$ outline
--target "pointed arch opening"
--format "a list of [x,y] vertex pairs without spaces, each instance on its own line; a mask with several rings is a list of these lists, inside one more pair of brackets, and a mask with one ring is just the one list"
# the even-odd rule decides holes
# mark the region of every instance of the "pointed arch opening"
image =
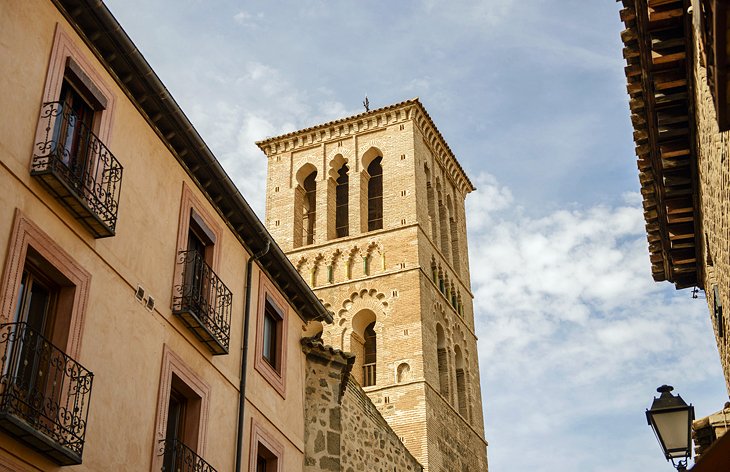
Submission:
[[305,194],[304,196],[303,219],[303,240],[304,244],[313,244],[314,242],[316,227],[316,178],[317,172],[313,171],[304,181],[303,186]]
[[438,237],[437,220],[434,199],[434,191],[431,174],[430,170],[426,164],[424,164],[424,169],[426,176],[427,212],[428,210],[429,228],[432,241],[436,244]]
[[466,384],[466,364],[460,347],[457,345],[455,349],[456,383],[456,389],[458,404],[458,410],[460,415],[468,421],[467,385]]
[[436,189],[438,204],[438,212],[440,232],[440,247],[442,254],[446,260],[450,260],[449,235],[449,228],[448,224],[449,220],[448,209],[444,200],[440,182],[437,179]]
[[436,324],[437,344],[437,356],[439,380],[439,390],[441,394],[445,398],[451,403],[448,367],[448,352],[445,335],[443,329],[440,324]]
[[459,239],[458,224],[456,212],[452,202],[451,196],[447,194],[447,208],[449,216],[449,225],[451,242],[452,260],[453,266],[456,273],[460,275],[460,246]]
[[376,323],[376,317],[374,312],[368,309],[363,309],[356,314],[352,320],[352,330],[350,344],[350,350],[356,357],[353,372],[356,379],[364,387],[376,385],[377,373],[377,335],[375,331]]
[[336,181],[335,198],[335,232],[337,238],[349,236],[349,169],[347,163],[343,163],[339,169]]
[[314,243],[316,228],[316,186],[317,169],[311,164],[306,164],[299,169],[296,175],[296,179],[298,184],[295,194],[294,211],[294,247],[298,247]]
[[370,148],[362,157],[363,166],[366,170],[363,174],[363,187],[364,193],[363,204],[365,212],[364,225],[364,231],[371,231],[383,228],[383,180],[382,153],[376,148]]

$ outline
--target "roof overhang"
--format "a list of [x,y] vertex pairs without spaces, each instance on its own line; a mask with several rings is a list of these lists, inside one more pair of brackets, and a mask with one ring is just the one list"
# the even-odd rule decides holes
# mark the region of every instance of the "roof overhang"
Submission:
[[700,259],[702,252],[700,240],[697,171],[693,85],[693,50],[691,18],[687,13],[690,0],[622,0],[624,7],[619,14],[627,27],[621,34],[624,45],[623,54],[627,62],[625,69],[635,143],[653,280],[673,282],[678,289],[702,284]]
[[204,194],[226,223],[251,254],[260,253],[270,244],[268,251],[258,259],[259,264],[281,290],[303,320],[324,320],[332,323],[332,314],[328,311],[296,270],[243,197],[235,185],[164,85],[105,5],[100,0],[53,0],[58,9],[67,19],[172,153]]

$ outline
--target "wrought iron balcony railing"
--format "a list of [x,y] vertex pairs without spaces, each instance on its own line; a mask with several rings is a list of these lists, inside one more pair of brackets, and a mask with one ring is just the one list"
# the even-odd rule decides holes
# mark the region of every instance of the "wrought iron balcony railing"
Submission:
[[25,323],[0,324],[0,348],[2,367],[0,378],[0,427],[14,437],[42,453],[60,465],[81,464],[93,378],[94,375]]
[[373,386],[376,385],[376,363],[370,363],[363,365],[363,387]]
[[45,125],[42,140],[36,143],[32,161],[31,174],[62,204],[69,210],[74,217],[87,227],[96,238],[113,236],[115,232],[123,169],[117,159],[84,122],[78,118],[70,108],[65,108],[61,102],[48,102],[43,105],[40,119]]
[[194,250],[180,252],[178,262],[182,267],[182,283],[175,287],[175,295],[173,301],[173,313],[179,317],[185,324],[210,350],[214,355],[227,354],[229,349],[232,293],[220,279],[205,261],[203,255]]
[[217,472],[217,470],[200,457],[191,449],[178,440],[176,440],[162,442],[164,446],[163,453],[164,457],[161,472]]

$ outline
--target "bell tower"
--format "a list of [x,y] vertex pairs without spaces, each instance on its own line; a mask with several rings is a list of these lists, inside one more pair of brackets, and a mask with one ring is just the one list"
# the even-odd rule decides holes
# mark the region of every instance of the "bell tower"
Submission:
[[357,355],[352,374],[406,446],[429,472],[487,472],[487,460],[467,245],[464,200],[475,189],[418,98],[258,142],[268,159],[266,226],[300,273],[335,316],[333,325],[308,327],[309,335],[321,330],[325,343]]

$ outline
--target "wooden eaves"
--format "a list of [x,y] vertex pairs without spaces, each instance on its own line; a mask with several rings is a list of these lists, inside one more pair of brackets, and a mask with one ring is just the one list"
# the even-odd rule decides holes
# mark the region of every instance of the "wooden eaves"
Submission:
[[627,62],[625,70],[641,190],[653,278],[657,281],[669,280],[679,289],[701,284],[699,257],[700,257],[696,154],[692,56],[693,52],[691,17],[686,13],[690,0],[616,0],[624,3],[619,15],[627,28],[620,34],[624,44],[623,55]]

